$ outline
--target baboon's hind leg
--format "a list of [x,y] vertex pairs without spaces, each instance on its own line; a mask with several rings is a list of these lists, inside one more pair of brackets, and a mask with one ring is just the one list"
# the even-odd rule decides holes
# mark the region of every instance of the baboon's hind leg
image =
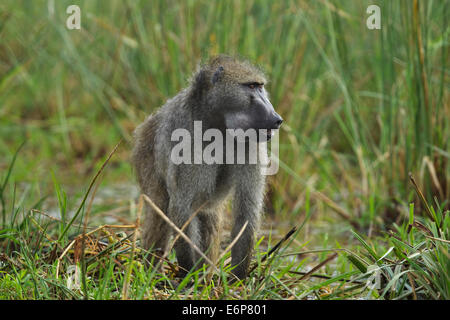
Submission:
[[201,238],[201,249],[207,256],[212,262],[216,263],[219,255],[220,243],[220,216],[217,212],[209,211],[211,212],[205,211],[207,212],[200,212],[199,215]]
[[[155,265],[160,260],[156,258],[162,256],[167,252],[170,237],[172,233],[170,227],[155,211],[148,203],[145,203],[145,214],[143,224],[143,231],[142,240],[144,249],[149,250],[156,255],[154,262]],[[166,214],[168,205],[168,198],[167,194],[162,193],[160,194],[152,194],[148,197]],[[148,255],[147,260],[152,261],[152,255]]]

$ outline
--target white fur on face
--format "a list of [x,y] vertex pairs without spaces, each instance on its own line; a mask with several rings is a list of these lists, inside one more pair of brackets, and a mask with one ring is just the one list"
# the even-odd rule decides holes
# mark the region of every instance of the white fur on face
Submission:
[[225,115],[225,122],[226,128],[231,129],[245,129],[243,130],[250,128],[251,120],[249,113],[239,112],[237,113],[229,113]]

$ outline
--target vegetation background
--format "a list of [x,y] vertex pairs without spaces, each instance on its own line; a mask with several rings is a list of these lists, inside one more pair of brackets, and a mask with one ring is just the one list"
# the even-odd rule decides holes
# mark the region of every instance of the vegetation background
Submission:
[[[9,0],[0,2],[0,299],[134,298],[247,298],[268,299],[417,298],[446,299],[450,297],[449,259],[450,137],[449,74],[449,1],[329,1],[254,1],[160,1],[45,1]],[[204,59],[220,53],[243,56],[260,65],[268,75],[272,103],[285,120],[280,132],[280,172],[269,180],[264,223],[253,276],[232,292],[220,272],[219,281],[208,282],[195,273],[196,285],[188,290],[160,288],[161,280],[171,276],[145,272],[137,257],[139,242],[115,237],[115,228],[101,228],[77,251],[76,235],[104,224],[133,225],[138,215],[136,183],[129,161],[133,130],[146,116],[187,85],[191,74]],[[81,30],[66,29],[67,7],[76,3],[81,9]],[[368,30],[366,8],[373,3],[381,8],[381,30]],[[266,252],[294,226],[299,227],[292,238],[267,260]],[[121,138],[122,143],[101,172],[102,164]],[[379,280],[375,289],[365,285],[370,275]],[[105,246],[120,242],[121,249],[110,247],[106,256]],[[129,237],[134,229],[125,229]],[[91,180],[99,172],[99,180]]]

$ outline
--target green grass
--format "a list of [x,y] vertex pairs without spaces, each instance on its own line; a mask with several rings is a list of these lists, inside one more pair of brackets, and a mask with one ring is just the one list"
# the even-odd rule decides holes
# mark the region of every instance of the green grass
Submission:
[[[77,1],[82,13],[82,31],[65,29],[66,9],[73,1],[2,1],[0,13],[0,299],[116,299],[124,297],[123,286],[129,282],[128,298],[270,299],[295,298],[449,299],[448,214],[450,195],[450,125],[448,52],[449,40],[448,16],[450,1],[440,1],[267,1]],[[207,283],[203,273],[192,273],[195,285],[175,290],[164,288],[172,273],[146,272],[142,264],[143,253],[138,241],[132,258],[133,229],[124,229],[130,238],[122,243],[115,228],[93,233],[85,248],[93,251],[77,257],[80,280],[76,286],[68,285],[69,269],[77,265],[74,250],[61,257],[58,276],[56,272],[57,259],[88,222],[87,231],[104,224],[134,225],[138,213],[135,184],[129,161],[132,130],[185,85],[200,62],[217,53],[239,54],[264,67],[270,80],[268,87],[272,103],[285,120],[280,133],[280,172],[270,180],[262,238],[256,250],[257,267],[244,286],[226,283],[226,263]],[[366,29],[366,7],[371,4],[380,5],[382,30]],[[270,248],[294,226],[307,222],[269,259],[261,261]],[[376,269],[369,266],[378,266],[382,272],[380,287],[372,290],[365,285]],[[121,138],[123,142],[100,173],[102,164]],[[121,245],[94,256],[117,242]],[[409,173],[415,178],[416,186],[411,183]],[[177,265],[173,254],[168,262]]]

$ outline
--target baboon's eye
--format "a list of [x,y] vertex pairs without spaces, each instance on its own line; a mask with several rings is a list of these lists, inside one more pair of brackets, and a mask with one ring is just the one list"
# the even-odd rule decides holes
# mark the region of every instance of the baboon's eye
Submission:
[[258,83],[254,82],[256,83],[248,83],[247,85],[250,89],[254,89],[259,88],[257,89],[262,89],[263,85],[264,84]]

